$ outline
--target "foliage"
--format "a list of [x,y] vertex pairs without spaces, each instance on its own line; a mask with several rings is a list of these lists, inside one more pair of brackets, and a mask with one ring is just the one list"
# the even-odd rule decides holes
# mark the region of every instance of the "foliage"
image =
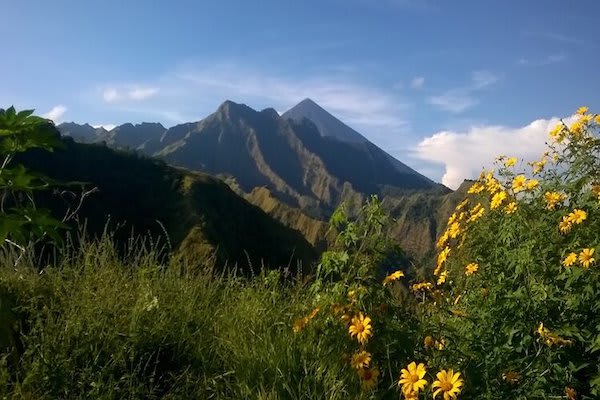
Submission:
[[551,144],[540,160],[524,164],[514,158],[498,157],[498,171],[484,171],[448,222],[448,228],[438,242],[440,253],[435,278],[440,284],[422,305],[423,326],[443,334],[449,345],[439,360],[457,365],[466,376],[467,392],[488,399],[576,398],[598,398],[600,394],[600,370],[597,362],[600,349],[600,275],[594,256],[600,248],[600,141],[598,137],[600,118],[581,108],[571,123],[562,122],[550,132]]
[[53,183],[50,179],[40,174],[30,171],[21,164],[14,165],[13,160],[18,153],[23,153],[35,148],[51,151],[61,144],[51,123],[47,120],[33,115],[33,110],[26,110],[17,113],[13,106],[6,110],[0,109],[0,245],[9,244],[22,248],[34,241],[49,237],[57,243],[61,240],[58,230],[65,227],[62,223],[51,216],[49,210],[37,208],[33,196],[34,192],[48,190]]

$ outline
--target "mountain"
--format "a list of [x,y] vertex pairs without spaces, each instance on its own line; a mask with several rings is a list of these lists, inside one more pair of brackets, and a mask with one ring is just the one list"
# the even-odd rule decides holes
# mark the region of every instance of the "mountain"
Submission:
[[[395,159],[313,102],[307,99],[281,116],[270,108],[258,112],[245,105],[226,101],[212,114],[200,121],[181,124],[163,131],[158,126],[147,124],[134,125],[138,132],[126,136],[113,134],[110,146],[134,148],[140,152],[163,160],[172,165],[217,176],[224,180],[241,196],[287,226],[302,233],[311,244],[322,249],[327,229],[326,220],[342,201],[346,202],[351,213],[357,210],[369,195],[376,194],[385,199],[386,208],[398,218],[392,230],[402,246],[418,259],[431,254],[440,223],[438,210],[450,190],[432,181]],[[124,146],[125,136],[133,140]]]
[[315,124],[322,136],[335,138],[341,141],[355,143],[364,143],[369,141],[365,137],[336,118],[312,100],[308,98],[303,100],[291,109],[282,114],[282,118],[291,119],[297,122],[301,122],[305,118],[309,120]]
[[66,123],[59,124],[59,130],[62,135],[71,137],[75,140],[79,142],[86,143],[95,143],[104,141],[108,138],[109,134],[107,130],[102,127],[96,128],[87,123],[82,125],[77,124],[73,122]]
[[[128,152],[114,150],[102,145],[76,143],[70,138],[62,138],[66,148],[52,152],[32,151],[17,161],[32,169],[64,182],[87,182],[89,187],[97,187],[99,191],[86,198],[78,215],[81,221],[86,220],[87,231],[95,236],[103,234],[108,220],[112,222],[110,229],[116,229],[111,236],[120,244],[125,244],[132,234],[148,233],[154,238],[167,236],[177,255],[202,260],[216,252],[216,259],[219,265],[238,264],[241,269],[247,271],[249,264],[259,268],[263,264],[269,267],[294,266],[300,261],[306,266],[317,256],[313,248],[301,234],[270,217],[261,209],[251,204],[233,192],[222,180],[200,173],[172,167],[159,160],[150,159]],[[40,205],[51,208],[56,215],[62,215],[66,209],[65,201],[71,200],[70,191],[78,191],[77,187],[67,187],[62,193],[63,197],[49,196],[42,199]]]
[[126,123],[108,130],[102,127],[95,128],[88,124],[79,125],[73,122],[59,124],[58,129],[62,135],[71,137],[78,142],[87,143],[105,143],[111,147],[138,150],[142,150],[149,155],[160,148],[153,148],[151,144],[158,143],[167,130],[161,123],[150,123],[144,122],[140,124],[136,124]]
[[376,148],[378,153],[384,154],[390,163],[398,170],[402,172],[415,172],[407,166],[372,143],[362,135],[342,122],[324,109],[312,100],[308,98],[302,101],[283,114],[282,118],[291,119],[300,123],[303,119],[307,119],[316,125],[321,135],[325,137],[332,137],[344,142],[368,144],[370,146]]

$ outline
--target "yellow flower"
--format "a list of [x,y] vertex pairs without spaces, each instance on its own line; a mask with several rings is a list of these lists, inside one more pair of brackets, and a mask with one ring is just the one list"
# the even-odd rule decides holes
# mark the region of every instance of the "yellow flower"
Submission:
[[490,172],[487,176],[486,179],[486,187],[488,191],[492,194],[498,192],[501,188],[501,186],[497,179],[492,176],[494,175]]
[[447,370],[442,370],[436,374],[437,380],[433,382],[432,387],[434,389],[436,389],[433,394],[434,400],[439,394],[443,394],[444,400],[456,399],[458,394],[461,392],[461,388],[465,382],[460,378],[460,372],[455,372],[451,369]]
[[563,216],[561,221],[559,223],[559,228],[561,232],[561,233],[566,234],[570,232],[572,228],[572,224],[568,216]]
[[507,168],[515,165],[517,161],[517,158],[515,157],[510,157],[505,161],[505,165]]
[[320,310],[320,308],[316,307],[318,308],[313,309],[309,315],[308,317],[309,319],[313,319],[317,315]]
[[585,123],[586,121],[582,118],[578,120],[574,122],[573,122],[569,128],[573,136],[578,137],[582,134],[585,127]]
[[451,250],[450,247],[446,246],[438,255],[437,262],[438,265],[442,265],[446,261]]
[[361,312],[359,315],[352,318],[351,324],[349,328],[349,332],[352,337],[356,337],[359,343],[363,344],[367,342],[372,335],[371,319],[367,316],[366,318]]
[[418,392],[416,392],[408,388],[404,389],[403,387],[402,392],[402,394],[405,400],[418,400]]
[[520,374],[515,371],[507,371],[502,374],[502,379],[506,382],[510,384],[516,384],[521,379]]
[[426,290],[430,290],[433,288],[433,284],[430,282],[419,282],[421,283],[417,283],[413,284],[411,288],[413,292],[417,292]]
[[295,321],[292,328],[294,333],[298,333],[299,332],[306,327],[310,320],[308,317],[302,317],[304,318],[300,318]]
[[357,372],[361,380],[361,384],[364,390],[372,390],[377,386],[378,382],[379,370],[376,366],[372,368],[363,368],[358,370]]
[[402,277],[404,277],[404,273],[402,271],[398,270],[390,274],[384,278],[383,285],[386,285],[401,278]]
[[372,357],[370,353],[366,351],[359,351],[353,355],[350,362],[352,367],[356,369],[360,369],[368,367],[371,361]]
[[562,264],[566,267],[569,267],[573,265],[577,260],[578,259],[578,255],[576,253],[572,252],[567,255],[567,257],[563,260]]
[[581,108],[580,106],[576,112],[576,114],[581,115],[583,115],[587,113],[589,109],[585,106],[582,106]]
[[437,285],[441,285],[446,282],[447,276],[447,270],[444,270],[439,276],[437,281]]
[[485,210],[481,204],[482,203],[478,203],[471,211],[470,217],[468,218],[468,222],[474,222],[476,221],[484,215],[485,211]]
[[562,142],[563,138],[564,140],[564,134],[563,132],[564,126],[562,122],[558,124],[550,131],[550,133],[549,134],[551,138],[558,142]]
[[426,336],[424,339],[424,344],[425,348],[430,348],[434,346],[435,342],[432,336]]
[[468,203],[469,201],[470,200],[465,198],[463,201],[456,206],[455,210],[459,211],[462,210]]
[[595,123],[599,125],[600,125],[600,115],[596,115],[594,118]]
[[594,184],[591,189],[592,191],[600,201],[600,184]]
[[575,209],[568,215],[568,219],[571,223],[578,224],[582,223],[583,221],[587,219],[587,213],[584,211],[579,209]]
[[439,238],[436,244],[437,248],[441,248],[445,246],[449,238],[449,234],[448,231],[445,231]]
[[479,265],[476,263],[469,263],[465,268],[465,275],[469,276],[475,273],[479,269]]
[[485,188],[481,183],[477,182],[476,182],[468,189],[467,193],[470,194],[477,194],[483,191]]
[[557,204],[565,200],[565,196],[563,194],[556,192],[547,192],[544,194],[544,198],[546,202],[546,208],[549,210],[554,210]]
[[517,209],[517,203],[513,201],[506,206],[504,210],[506,214],[510,214],[514,213]]
[[532,179],[527,182],[527,189],[529,190],[533,190],[535,188],[539,185],[539,181],[535,179]]
[[517,193],[526,189],[526,177],[523,175],[518,175],[513,179],[512,186],[513,190],[516,194]]
[[542,171],[544,167],[547,162],[546,155],[544,155],[544,159],[543,157],[540,161],[533,162],[529,164],[533,167],[533,173],[536,174]]
[[492,197],[492,198],[490,206],[491,209],[496,209],[501,206],[503,202],[507,197],[507,196],[506,192],[502,191],[497,193]]
[[401,375],[398,384],[402,386],[403,391],[408,390],[414,392],[418,392],[424,389],[427,382],[424,378],[426,372],[426,366],[422,363],[416,364],[416,362],[411,362],[407,368],[401,370]]
[[577,400],[577,391],[573,388],[569,387],[565,387],[565,396],[567,400]]
[[589,268],[591,264],[595,263],[595,259],[593,257],[595,250],[594,248],[585,248],[580,252],[579,257],[579,261],[581,265],[585,268]]

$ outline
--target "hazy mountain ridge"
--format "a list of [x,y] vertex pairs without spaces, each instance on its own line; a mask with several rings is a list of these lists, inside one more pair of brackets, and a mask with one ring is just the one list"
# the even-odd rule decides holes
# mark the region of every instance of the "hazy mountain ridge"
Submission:
[[[141,153],[158,157],[170,164],[219,176],[233,177],[235,191],[286,225],[301,232],[313,244],[322,243],[327,219],[333,210],[344,200],[354,211],[370,194],[377,194],[386,199],[386,207],[398,218],[392,230],[401,244],[410,253],[419,257],[432,253],[435,239],[439,229],[441,215],[438,210],[450,190],[433,182],[394,158],[324,110],[308,98],[281,116],[273,109],[265,109],[259,112],[245,105],[226,101],[212,114],[200,121],[181,124],[163,131],[155,125],[144,124],[120,126],[112,130],[123,134],[113,134],[109,146],[134,148]],[[124,145],[124,137],[134,140]],[[424,211],[415,213],[420,207]]]

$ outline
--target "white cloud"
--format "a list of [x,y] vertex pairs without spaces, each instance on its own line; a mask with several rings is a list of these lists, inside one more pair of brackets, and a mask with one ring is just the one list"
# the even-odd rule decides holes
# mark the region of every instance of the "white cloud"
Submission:
[[517,64],[523,66],[542,66],[554,64],[562,62],[566,60],[567,58],[566,54],[562,53],[558,53],[556,54],[552,54],[537,60],[534,59],[522,58],[517,61]]
[[460,113],[474,106],[479,102],[476,96],[477,92],[485,89],[498,81],[499,77],[490,71],[482,70],[472,72],[471,81],[469,84],[463,87],[450,89],[440,94],[429,97],[428,102],[444,111],[455,113]]
[[424,85],[425,81],[425,78],[421,76],[420,76],[412,79],[410,85],[413,88],[420,88]]
[[63,105],[56,105],[48,112],[44,114],[43,113],[43,117],[51,120],[55,122],[56,123],[60,122],[61,118],[67,110],[67,109],[68,108]]
[[[464,132],[450,131],[442,131],[434,134],[422,140],[415,149],[415,157],[428,162],[444,166],[445,170],[442,180],[443,184],[455,190],[465,179],[473,179],[477,177],[483,168],[490,168],[497,155],[504,155],[517,157],[526,161],[537,160],[546,149],[546,141],[548,137],[548,133],[559,121],[558,117],[549,119],[538,119],[523,127],[514,128],[503,126],[473,126]],[[566,122],[572,121],[569,117]]]
[[108,131],[109,131],[115,128],[117,126],[114,124],[100,124],[96,125],[92,125],[94,129],[103,128]]
[[108,87],[103,90],[102,95],[105,102],[110,103],[133,101],[140,101],[148,99],[156,95],[159,91],[159,89],[154,87],[128,86],[119,88],[115,87]]

